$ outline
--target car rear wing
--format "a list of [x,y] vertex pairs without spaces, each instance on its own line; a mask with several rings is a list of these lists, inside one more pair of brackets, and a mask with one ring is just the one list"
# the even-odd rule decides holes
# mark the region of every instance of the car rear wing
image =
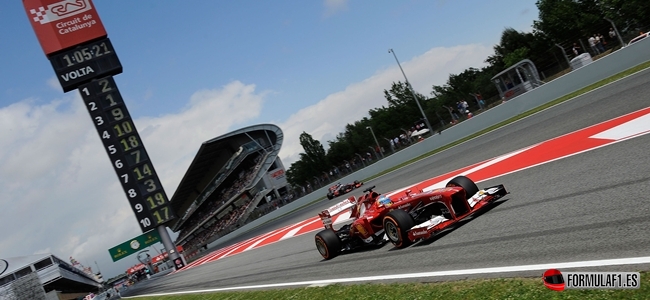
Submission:
[[332,217],[337,215],[349,209],[355,205],[357,201],[356,197],[352,196],[344,200],[339,203],[332,206],[327,209],[322,211],[319,215],[323,224],[326,229],[332,229]]

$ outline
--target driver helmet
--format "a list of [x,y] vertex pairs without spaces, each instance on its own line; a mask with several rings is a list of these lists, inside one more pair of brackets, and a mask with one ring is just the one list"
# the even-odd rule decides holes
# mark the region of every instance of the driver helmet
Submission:
[[392,203],[391,199],[384,195],[381,195],[378,199],[378,205],[381,206],[389,207],[393,204]]

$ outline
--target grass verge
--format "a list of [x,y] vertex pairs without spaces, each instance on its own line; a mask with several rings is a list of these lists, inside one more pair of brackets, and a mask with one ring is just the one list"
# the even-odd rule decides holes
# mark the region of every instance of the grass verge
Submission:
[[[561,97],[537,107],[498,123],[472,134],[418,156],[407,161],[384,170],[367,178],[360,180],[364,182],[377,178],[393,171],[440,152],[477,137],[497,129],[533,114],[564,102],[600,87],[625,77],[650,67],[650,61],[648,61],[604,79],[574,92]],[[301,209],[314,203],[321,201],[327,197],[323,196],[292,210],[286,213],[288,214]],[[257,229],[265,224],[261,224],[249,230]],[[268,221],[269,222],[281,218],[280,216]]]
[[[637,290],[572,290],[561,292],[556,292],[546,289],[541,282],[541,278],[526,278],[479,280],[423,284],[416,283],[399,284],[332,285],[325,287],[237,292],[222,292],[207,294],[172,296],[142,297],[137,299],[165,300],[178,299],[200,300],[235,299],[329,299],[335,297],[339,299],[432,299],[440,297],[446,299],[650,299],[650,274],[642,272],[641,288]],[[548,108],[559,104],[615,81],[650,67],[650,61],[648,61],[542,105],[448,144],[433,150],[362,180],[364,182],[368,181],[482,135]],[[293,210],[287,214],[305,207],[325,198],[321,197],[313,201]]]
[[435,154],[482,135],[514,122],[548,108],[559,104],[586,93],[605,85],[625,77],[650,67],[650,61],[648,61],[631,68],[627,70],[614,75],[571,93],[546,103],[542,105],[515,116],[460,139],[456,141],[433,150],[407,161],[403,163],[387,169],[381,172],[363,180],[364,181],[368,181],[405,166],[417,161]]
[[543,285],[540,272],[540,278],[477,279],[450,282],[430,283],[371,284],[343,285],[339,284],[322,287],[313,287],[259,291],[227,292],[172,296],[141,297],[136,299],[155,300],[177,300],[181,299],[194,300],[250,300],[291,299],[295,300],[328,299],[353,299],[357,300],[398,299],[530,299],[625,299],[650,299],[650,274],[646,272],[641,273],[640,289],[626,290],[567,290],[560,292],[550,290]]

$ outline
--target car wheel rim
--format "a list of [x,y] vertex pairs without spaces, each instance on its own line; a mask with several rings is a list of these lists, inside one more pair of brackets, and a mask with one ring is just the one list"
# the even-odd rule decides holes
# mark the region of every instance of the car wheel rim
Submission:
[[397,242],[399,239],[397,227],[391,222],[387,222],[385,226],[386,233],[390,240],[394,242]]
[[324,256],[328,255],[327,254],[327,249],[323,242],[321,240],[317,240],[316,243],[317,248],[320,254]]

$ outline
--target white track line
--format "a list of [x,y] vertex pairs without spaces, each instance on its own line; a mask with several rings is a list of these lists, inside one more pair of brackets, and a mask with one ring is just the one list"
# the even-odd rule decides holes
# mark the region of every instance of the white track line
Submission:
[[501,273],[544,270],[553,269],[562,269],[611,266],[645,264],[650,264],[650,256],[642,257],[613,259],[571,262],[539,264],[515,266],[484,268],[460,270],[425,272],[374,276],[330,279],[294,282],[230,287],[164,293],[152,294],[128,297],[123,297],[124,299],[133,298],[175,295],[238,290],[245,290],[263,288],[271,288],[295,286],[322,286],[330,284],[341,283],[384,280],[406,279],[413,278],[435,277]]

